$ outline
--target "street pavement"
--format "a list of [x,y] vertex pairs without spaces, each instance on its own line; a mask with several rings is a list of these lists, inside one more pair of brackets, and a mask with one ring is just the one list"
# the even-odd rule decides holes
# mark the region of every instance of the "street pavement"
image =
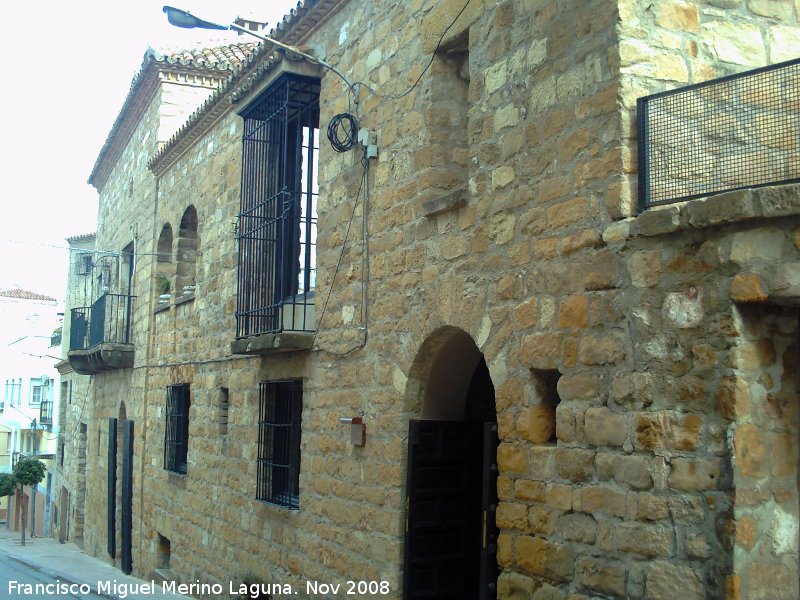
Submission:
[[[102,561],[86,555],[76,545],[69,543],[62,544],[51,538],[27,538],[25,547],[20,545],[19,533],[10,531],[4,524],[0,524],[0,600],[38,599],[61,597],[72,600],[98,600],[102,598],[133,600],[168,598],[175,600],[191,600],[186,596],[164,592],[158,583],[153,590],[141,587],[149,582],[125,575],[118,569]],[[27,588],[25,584],[33,586],[51,584],[50,588],[38,587],[45,593],[35,594],[37,587]]]

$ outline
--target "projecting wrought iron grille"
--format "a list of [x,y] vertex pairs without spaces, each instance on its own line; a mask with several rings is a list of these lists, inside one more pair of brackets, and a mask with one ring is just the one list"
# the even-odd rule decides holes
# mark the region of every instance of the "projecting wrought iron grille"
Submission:
[[800,59],[790,61],[638,99],[639,181],[639,196],[642,209],[731,190],[800,181]]
[[294,509],[299,508],[300,437],[301,431],[302,396],[302,381],[279,381],[277,382],[263,382],[259,384],[260,399],[257,474],[257,499]]
[[285,74],[255,104],[243,113],[243,154],[241,196],[238,231],[237,339],[281,331],[314,331],[314,312],[313,290],[315,286],[317,219],[319,132],[319,82],[315,79]]
[[187,383],[167,387],[167,403],[165,430],[164,469],[182,474],[187,472],[187,464],[189,429],[190,387]]

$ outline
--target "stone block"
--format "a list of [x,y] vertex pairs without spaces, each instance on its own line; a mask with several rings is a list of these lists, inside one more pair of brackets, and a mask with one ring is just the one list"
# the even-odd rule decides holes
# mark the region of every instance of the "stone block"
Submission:
[[705,320],[705,314],[703,302],[703,289],[689,288],[691,289],[681,292],[676,292],[668,293],[665,298],[662,309],[662,315],[666,323],[675,327],[682,329],[689,329],[697,327]]
[[767,473],[767,451],[765,433],[754,425],[747,423],[738,426],[735,431],[733,443],[735,455],[735,468],[738,473],[746,477],[761,478]]
[[749,564],[746,571],[748,582],[748,600],[794,600],[800,596],[800,582],[796,567],[793,568],[785,564],[771,564],[764,562],[757,561]]
[[728,20],[726,21],[713,21],[705,23],[701,26],[701,38],[708,54],[715,60],[750,67],[757,67],[766,64],[766,54],[763,40],[760,29],[755,23],[737,23]]
[[701,435],[704,419],[702,415],[691,413],[682,413],[666,411],[647,413],[640,413],[635,419],[635,430],[634,447],[642,449],[649,449],[662,448],[685,451],[698,449],[701,442]]
[[560,477],[575,482],[581,482],[591,480],[594,473],[594,462],[595,452],[576,448],[557,448],[555,454],[555,461],[556,471]]
[[645,211],[636,217],[632,229],[635,235],[650,237],[676,232],[682,229],[680,214],[680,208],[677,206],[669,206],[662,208],[656,208]]
[[792,262],[777,265],[772,283],[771,295],[776,298],[800,300],[800,262]]
[[583,514],[573,513],[560,516],[556,523],[556,534],[564,540],[577,542],[594,545],[597,535],[597,522],[592,516]]
[[541,506],[531,506],[528,512],[529,533],[545,535],[550,535],[554,533],[556,520],[558,513]]
[[588,486],[578,490],[578,495],[580,506],[574,508],[582,512],[594,514],[598,513],[612,516],[623,517],[626,511],[625,501],[626,497],[625,493],[613,488],[605,486]]
[[514,483],[514,496],[520,500],[532,502],[545,502],[545,492],[546,486],[544,482],[538,481],[532,481],[524,479],[517,479]]
[[546,501],[549,506],[562,510],[572,510],[573,487],[569,485],[559,484],[552,483],[554,484],[548,484],[546,490]]
[[740,273],[735,276],[732,281],[729,290],[729,295],[733,301],[743,303],[749,303],[764,302],[768,299],[768,295],[765,291],[760,276],[754,273]]
[[624,416],[613,412],[606,407],[595,407],[587,409],[585,415],[584,424],[584,428],[586,439],[591,445],[598,446],[621,446],[627,438],[628,432],[627,423]]
[[501,443],[498,448],[497,453],[498,468],[501,473],[508,474],[523,474],[527,472],[528,468],[527,453],[523,447],[505,443]]
[[551,440],[555,434],[555,407],[545,404],[539,404],[535,406],[523,409],[517,422],[517,432],[522,438],[537,444],[545,443]]
[[675,490],[691,492],[696,492],[717,489],[721,468],[719,459],[713,458],[708,459],[702,458],[674,458],[672,462],[672,470],[668,480],[669,486]]
[[505,529],[517,529],[523,531],[527,531],[527,507],[522,504],[506,502],[500,502],[497,507],[496,516],[496,521],[498,528]]
[[699,12],[697,6],[683,2],[668,1],[659,4],[656,20],[657,25],[671,31],[697,32],[699,27]]
[[[584,197],[577,197],[549,207],[546,211],[548,222],[550,229],[556,229],[573,225],[583,222],[588,213],[588,200]],[[540,194],[544,194],[541,190],[545,182],[540,185]],[[568,192],[570,188],[566,187],[564,192],[561,195]]]
[[736,233],[731,238],[730,260],[739,265],[745,266],[753,264],[769,263],[780,260],[783,254],[783,247],[785,239],[783,232],[776,228],[769,228],[765,227]]
[[563,239],[561,248],[562,254],[567,255],[571,254],[585,248],[597,248],[602,247],[604,243],[599,231],[595,229],[586,229],[582,231],[571,235]]
[[624,342],[625,338],[623,332],[616,330],[612,330],[602,334],[588,334],[583,336],[580,341],[578,357],[582,364],[591,366],[598,365],[613,364],[621,362],[626,356],[625,346]]
[[674,540],[672,528],[666,526],[624,522],[618,525],[614,530],[614,539],[616,547],[623,552],[637,554],[648,557],[667,557],[672,556],[674,549]]
[[597,378],[596,374],[585,372],[580,372],[575,374],[563,375],[558,379],[557,388],[558,397],[563,401],[578,400],[590,400],[596,397],[598,393]]
[[674,600],[678,597],[682,600],[701,600],[706,597],[704,587],[701,579],[695,571],[686,566],[676,565],[663,561],[653,561],[648,565],[646,577],[648,600]]
[[613,454],[598,454],[596,461],[596,466],[598,479],[603,480],[613,479],[621,484],[640,490],[650,489],[653,485],[652,477],[650,473],[650,468],[647,458],[640,456],[632,456]]
[[660,275],[662,269],[661,262],[661,255],[660,251],[640,251],[632,254],[627,263],[628,269],[633,286],[640,288],[652,287],[658,284]]
[[579,295],[564,298],[560,304],[557,319],[557,327],[561,329],[585,329],[588,324],[588,318],[589,300],[587,296]]
[[458,45],[462,44],[461,40],[468,29],[484,12],[484,0],[478,0],[470,3],[466,7],[458,0],[447,0],[436,5],[434,9],[420,22],[420,28],[423,41],[423,51],[427,54],[433,53],[437,46],[441,49],[453,48],[454,44]]
[[786,185],[761,188],[755,191],[757,201],[759,202],[761,208],[761,212],[764,217],[778,217],[791,216],[800,214],[800,186],[794,184],[792,185]]
[[554,581],[567,581],[572,578],[574,562],[574,551],[570,546],[555,544],[540,538],[525,536],[521,536],[516,540],[515,551],[516,563],[522,570],[535,576],[544,577]]
[[542,333],[523,337],[520,353],[520,362],[530,368],[545,370],[552,370],[558,368],[561,361],[561,357],[563,337],[561,334]]
[[576,567],[576,576],[581,585],[597,593],[621,598],[625,596],[626,569],[622,563],[586,556],[579,558]]
[[546,583],[544,583],[533,595],[533,600],[565,600],[565,594],[558,589]]
[[688,222],[692,227],[701,228],[739,222],[754,219],[760,216],[760,207],[753,197],[751,190],[737,190],[716,195],[698,200],[690,201],[685,207],[688,217]]

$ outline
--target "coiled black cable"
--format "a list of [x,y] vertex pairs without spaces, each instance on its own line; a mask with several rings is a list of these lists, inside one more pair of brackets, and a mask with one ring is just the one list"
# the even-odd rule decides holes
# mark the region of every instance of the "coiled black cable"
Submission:
[[341,113],[334,116],[329,123],[327,133],[327,137],[335,151],[342,153],[352,149],[357,143],[359,125],[356,117],[348,113]]

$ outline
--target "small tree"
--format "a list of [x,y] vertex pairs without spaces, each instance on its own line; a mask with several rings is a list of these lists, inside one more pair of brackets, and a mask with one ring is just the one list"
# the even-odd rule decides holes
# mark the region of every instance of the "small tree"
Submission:
[[[32,458],[23,458],[18,461],[13,470],[13,476],[16,483],[21,487],[26,485],[31,486],[35,486],[44,479],[46,471],[45,465],[42,461]],[[25,536],[27,520],[27,511],[24,501],[22,504],[22,522],[21,545],[25,546]]]
[[2,498],[13,495],[15,491],[16,487],[16,481],[13,473],[0,473],[0,498]]

